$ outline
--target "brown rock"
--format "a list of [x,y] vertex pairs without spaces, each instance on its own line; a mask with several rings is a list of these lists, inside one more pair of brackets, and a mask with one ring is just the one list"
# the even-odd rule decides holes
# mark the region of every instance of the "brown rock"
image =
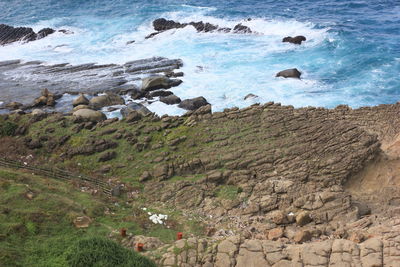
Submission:
[[302,226],[303,226],[311,222],[312,220],[310,216],[309,212],[303,211],[304,212],[300,212],[296,217],[296,221],[297,225]]
[[284,231],[285,230],[281,227],[279,227],[277,228],[271,229],[268,233],[267,238],[270,240],[277,240],[282,237],[283,237]]
[[307,230],[301,230],[296,233],[293,239],[295,243],[301,243],[305,242],[310,241],[312,237],[311,233]]
[[81,105],[89,105],[89,100],[82,94],[80,94],[80,96],[78,98],[74,99],[73,104],[74,107]]

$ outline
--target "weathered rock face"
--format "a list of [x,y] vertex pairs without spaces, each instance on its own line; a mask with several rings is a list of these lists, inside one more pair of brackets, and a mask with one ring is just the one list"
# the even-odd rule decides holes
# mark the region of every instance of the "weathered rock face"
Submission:
[[[397,266],[399,262],[397,254],[398,249],[390,250],[394,247],[376,238],[371,238],[362,244],[358,244],[344,239],[340,239],[328,240],[298,245],[292,244],[286,244],[279,241],[275,241],[251,239],[244,239],[238,236],[232,236],[218,242],[208,239],[200,239],[192,238],[185,240],[176,241],[171,247],[163,246],[159,251],[165,251],[161,258],[155,259],[160,266],[212,266],[217,267],[268,266],[279,267],[302,266],[319,266],[323,267],[334,266]],[[148,256],[152,257],[153,254],[149,253]],[[172,251],[179,252],[175,255]]]
[[47,28],[40,30],[37,34],[34,32],[32,28],[22,27],[17,27],[15,28],[11,26],[3,24],[0,24],[0,45],[4,45],[18,41],[28,42],[36,40],[41,39],[55,32],[53,29]]
[[301,73],[300,71],[295,68],[293,69],[289,69],[281,71],[276,74],[276,77],[293,78],[295,78],[300,79]]
[[[342,186],[350,176],[357,172],[380,153],[380,144],[376,136],[345,120],[338,110],[308,108],[296,109],[270,103],[263,105],[255,105],[241,110],[232,109],[214,113],[188,113],[184,125],[191,126],[196,134],[195,144],[189,147],[191,152],[148,171],[153,174],[154,179],[149,179],[145,185],[146,194],[153,199],[186,210],[193,210],[219,218],[233,217],[226,226],[230,229],[239,228],[243,224],[254,228],[252,235],[261,234],[280,225],[290,224],[299,227],[309,227],[334,221],[343,221],[350,222],[359,219],[358,211],[349,194]],[[191,176],[203,173],[205,177],[194,182],[188,180],[174,183],[160,182],[174,176]],[[195,137],[193,135],[189,140],[170,144],[181,153],[192,144]],[[234,199],[224,199],[215,194],[226,187],[233,191]],[[310,236],[305,235],[298,238],[302,242]],[[281,211],[280,218],[275,211]],[[272,222],[269,229],[264,228]],[[207,150],[201,144],[207,144]],[[294,237],[296,231],[290,236]]]

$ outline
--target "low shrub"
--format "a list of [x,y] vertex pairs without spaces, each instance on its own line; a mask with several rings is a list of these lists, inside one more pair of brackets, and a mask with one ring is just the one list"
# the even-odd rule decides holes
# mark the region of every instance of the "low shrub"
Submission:
[[66,251],[66,258],[70,267],[89,267],[93,266],[100,267],[116,266],[127,267],[154,267],[156,266],[152,261],[141,255],[133,251],[127,249],[109,239],[97,237],[93,237],[80,240]]

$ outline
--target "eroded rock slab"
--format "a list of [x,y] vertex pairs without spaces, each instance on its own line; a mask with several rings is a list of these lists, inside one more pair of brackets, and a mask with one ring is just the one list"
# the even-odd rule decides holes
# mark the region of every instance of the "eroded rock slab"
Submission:
[[146,59],[128,62],[122,65],[110,64],[101,65],[92,63],[79,65],[63,64],[49,65],[39,61],[25,62],[17,60],[4,61],[0,62],[0,101],[7,103],[12,102],[18,102],[24,104],[29,104],[36,98],[40,96],[40,91],[45,88],[57,95],[67,93],[76,94],[81,93],[94,94],[107,91],[120,92],[128,91],[137,88],[132,82],[139,81],[143,75],[147,75],[161,73],[170,72],[181,67],[183,63],[178,59],[172,60],[160,57]]

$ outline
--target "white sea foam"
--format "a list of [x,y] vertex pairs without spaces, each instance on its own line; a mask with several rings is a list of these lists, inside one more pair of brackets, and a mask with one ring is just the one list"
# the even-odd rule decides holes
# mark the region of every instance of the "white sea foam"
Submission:
[[[224,27],[233,27],[239,23],[250,27],[256,33],[252,34],[236,34],[216,32],[212,33],[197,33],[193,27],[167,31],[148,40],[144,37],[153,32],[152,18],[138,26],[132,25],[132,31],[119,32],[118,24],[132,22],[126,18],[104,21],[99,18],[81,18],[82,22],[77,26],[70,26],[63,18],[39,22],[32,26],[36,31],[46,27],[71,30],[74,34],[55,33],[41,40],[24,44],[12,44],[0,48],[0,56],[2,60],[16,59],[45,61],[49,63],[66,63],[79,64],[93,62],[100,63],[124,63],[128,61],[156,56],[163,56],[169,58],[181,58],[184,63],[182,70],[185,74],[182,85],[170,89],[182,99],[204,96],[213,106],[214,111],[233,106],[244,107],[255,101],[261,102],[274,101],[300,106],[306,103],[324,105],[335,101],[333,96],[325,96],[308,93],[316,89],[323,91],[327,88],[316,76],[309,75],[307,69],[314,64],[325,64],[319,58],[319,53],[312,54],[312,49],[335,39],[335,35],[328,33],[329,28],[317,29],[313,23],[290,20],[277,20],[262,18],[254,18],[250,21],[218,18],[206,15],[214,9],[183,6],[184,11],[166,13],[159,16],[182,22],[199,21],[209,22]],[[179,115],[186,112],[175,105],[169,106],[159,102],[146,105],[152,111],[160,115],[166,114]],[[275,78],[275,74],[281,70],[294,67],[299,68],[303,73],[303,80],[288,80]],[[281,42],[284,36],[305,35],[308,41],[300,46]],[[260,97],[244,102],[243,97],[251,93]],[[116,112],[110,112],[108,116],[118,116]],[[136,42],[127,45],[132,39]]]

